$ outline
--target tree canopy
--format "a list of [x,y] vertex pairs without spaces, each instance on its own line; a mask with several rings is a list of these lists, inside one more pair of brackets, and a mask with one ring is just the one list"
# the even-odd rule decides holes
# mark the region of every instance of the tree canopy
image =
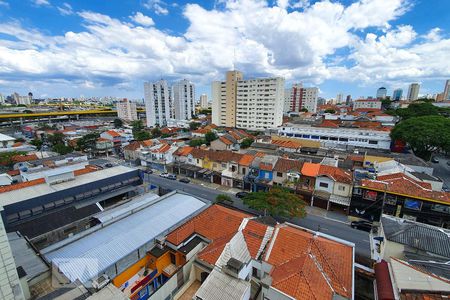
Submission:
[[394,127],[394,128],[391,132],[391,139],[401,140],[407,142],[413,150],[414,154],[426,160],[430,159],[433,152],[440,150],[448,152],[450,151],[450,119],[440,116],[431,115],[427,116],[413,117],[402,121]]
[[54,145],[59,144],[64,144],[64,138],[65,138],[63,134],[59,132],[55,132],[54,134],[48,135],[48,137],[47,139],[50,144],[54,146]]
[[134,139],[138,141],[141,141],[150,139],[152,137],[150,133],[144,130],[143,130],[136,132],[134,135]]
[[156,127],[152,129],[151,132],[152,137],[155,138],[160,137],[162,133],[160,129],[161,128]]
[[121,128],[123,125],[123,121],[119,118],[115,118],[113,122],[114,122],[114,127],[117,128]]
[[95,132],[94,133],[90,133],[83,136],[82,138],[78,139],[77,144],[78,148],[81,150],[93,149],[95,146],[97,140],[100,136],[100,134]]
[[294,217],[303,217],[306,215],[305,206],[305,202],[297,195],[284,188],[274,187],[268,191],[270,192],[253,192],[244,197],[243,200],[244,204],[256,210],[263,211],[271,216]]
[[199,128],[201,124],[197,122],[191,122],[189,125],[190,130],[195,130]]
[[241,148],[247,148],[251,146],[254,141],[252,138],[245,138],[241,143],[241,145],[240,143]]
[[73,152],[73,148],[64,144],[60,143],[57,143],[59,144],[55,144],[52,148],[52,152],[53,151],[61,155],[64,155]]
[[205,140],[207,144],[209,144],[213,141],[217,139],[218,137],[214,132],[210,131],[205,134]]
[[26,153],[27,152],[16,151],[13,151],[9,152],[4,152],[0,153],[0,165],[11,167],[14,165],[14,157],[19,156],[25,155]]
[[189,146],[194,147],[200,146],[204,144],[206,144],[206,140],[202,139],[192,139],[191,141],[190,139]]
[[333,109],[327,109],[323,112],[333,114],[337,112]]

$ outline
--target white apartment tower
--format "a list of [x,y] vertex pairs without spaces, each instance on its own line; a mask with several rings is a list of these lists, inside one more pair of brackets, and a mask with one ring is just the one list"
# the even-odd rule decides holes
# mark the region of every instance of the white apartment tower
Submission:
[[117,114],[120,119],[128,121],[133,121],[138,119],[136,107],[136,103],[131,102],[127,99],[123,99],[122,101],[116,103]]
[[153,83],[147,82],[144,83],[144,96],[146,111],[146,119],[148,127],[152,127],[156,125],[163,126],[167,125],[167,120],[173,118],[174,114],[172,104],[172,96],[170,88],[165,80],[161,80]]
[[220,82],[217,81],[212,83],[212,119],[213,123],[220,126],[234,127],[257,130],[262,130],[266,128],[274,128],[280,126],[282,122],[284,103],[284,79],[279,77],[244,80],[241,72],[237,71],[228,71],[226,77],[226,81]]
[[172,90],[174,113],[174,118],[177,120],[190,120],[195,113],[195,106],[194,102],[195,96],[195,88],[194,84],[187,80],[182,80],[172,85]]
[[202,94],[200,97],[200,104],[201,108],[206,109],[209,107],[208,98],[206,94]]
[[305,109],[309,112],[317,112],[318,92],[318,88],[314,87],[309,87],[307,88],[303,87],[301,83],[298,84],[294,84],[288,93],[290,94],[290,104],[289,111],[295,112],[299,112]]
[[420,86],[418,83],[411,83],[408,90],[407,100],[410,101],[414,101],[418,99],[419,92]]
[[446,80],[445,86],[443,94],[443,101],[446,101],[450,100],[450,79],[448,80]]

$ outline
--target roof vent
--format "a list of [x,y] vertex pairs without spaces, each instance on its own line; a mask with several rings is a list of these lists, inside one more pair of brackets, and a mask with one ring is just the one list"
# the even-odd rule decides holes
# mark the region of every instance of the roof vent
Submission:
[[99,290],[106,286],[110,281],[110,280],[108,276],[109,275],[103,274],[100,276],[95,280],[93,280],[92,285],[96,290]]
[[163,249],[165,246],[165,237],[163,236],[159,236],[155,238],[156,245],[159,249]]

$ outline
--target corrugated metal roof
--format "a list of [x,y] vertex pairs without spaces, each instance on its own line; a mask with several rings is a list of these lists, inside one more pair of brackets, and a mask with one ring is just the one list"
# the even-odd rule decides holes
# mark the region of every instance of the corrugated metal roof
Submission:
[[[71,238],[72,242],[63,246],[64,241],[51,246],[42,251],[45,257],[54,264],[72,281],[78,279],[85,283],[118,261],[137,249],[178,224],[208,204],[195,197],[180,193],[171,193],[161,198],[155,203],[116,222],[84,236],[82,233]],[[92,273],[94,267],[96,274]]]
[[215,269],[213,269],[204,282],[197,291],[195,295],[198,298],[205,300],[232,300],[234,299],[239,300],[243,299],[245,294],[251,295],[249,291],[251,287],[250,282],[238,279],[223,273]]
[[450,231],[445,229],[425,224],[384,215],[382,216],[381,221],[384,233],[387,240],[395,242],[425,251],[444,256],[450,258]]

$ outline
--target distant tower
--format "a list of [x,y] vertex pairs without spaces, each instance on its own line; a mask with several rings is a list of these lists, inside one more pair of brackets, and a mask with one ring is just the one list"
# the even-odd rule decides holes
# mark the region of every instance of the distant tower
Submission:
[[346,104],[347,106],[350,105],[351,101],[352,103],[351,95],[347,95],[346,100]]
[[414,101],[418,99],[419,92],[420,86],[418,83],[411,83],[408,90],[407,100],[410,101]]
[[33,101],[33,96],[32,92],[29,92],[28,95],[28,99],[30,105]]
[[378,99],[382,99],[386,98],[387,93],[387,89],[384,87],[380,87],[377,91],[376,98]]
[[448,81],[447,79],[445,86],[443,96],[443,100],[446,101],[450,100],[450,78]]
[[401,89],[395,89],[393,92],[392,100],[395,101],[400,101],[402,98],[403,90]]

